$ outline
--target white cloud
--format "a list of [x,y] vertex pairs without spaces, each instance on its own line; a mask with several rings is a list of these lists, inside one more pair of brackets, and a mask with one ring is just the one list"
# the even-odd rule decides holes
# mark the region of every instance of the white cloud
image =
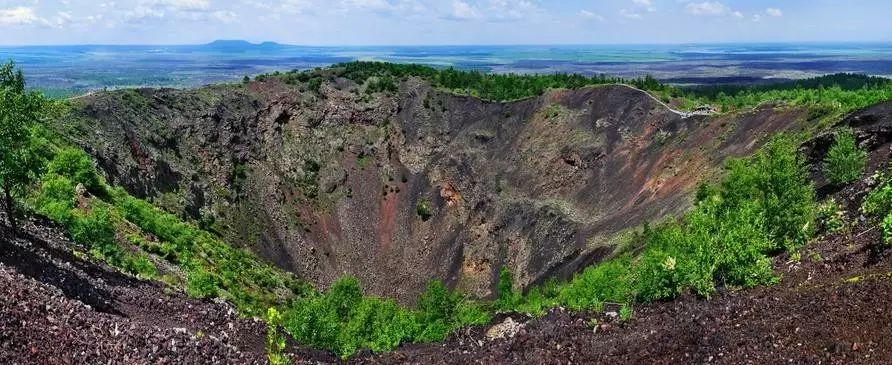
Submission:
[[234,21],[237,17],[236,13],[232,11],[219,10],[211,13],[210,17],[215,20],[226,23],[230,23]]
[[[139,0],[133,9],[126,10],[121,13],[123,20],[130,23],[139,23],[154,20],[172,20],[174,19],[192,21],[208,21],[231,22],[236,18],[236,12],[226,9],[214,8],[210,0]],[[111,6],[115,6],[112,1]]]
[[717,1],[705,1],[703,2],[691,2],[686,5],[686,11],[690,14],[700,16],[719,16],[717,17],[729,16],[741,19],[745,17],[743,12],[735,10],[721,2]]
[[781,9],[775,8],[768,8],[767,7],[766,12],[769,16],[778,17],[784,16],[783,15],[783,13]]
[[260,0],[248,0],[247,3],[272,15],[277,17],[280,13],[299,14],[313,13],[318,8],[318,4],[313,0],[284,0],[275,2]]
[[479,17],[479,12],[476,7],[468,3],[461,0],[453,0],[452,5],[452,10],[450,14],[450,17],[457,20],[469,20],[474,19]]
[[433,17],[434,15],[425,4],[426,2],[415,0],[340,0],[340,10],[347,12],[368,12],[375,13],[379,15],[391,16],[412,17],[423,14]]
[[752,21],[755,22],[760,22],[761,20],[761,16],[759,14],[755,14],[754,16],[753,14]]
[[604,17],[599,14],[593,12],[588,10],[582,10],[578,11],[578,16],[579,16],[586,19],[592,19],[600,21],[604,21],[605,19]]
[[134,8],[130,10],[124,11],[123,16],[125,21],[134,22],[140,22],[151,19],[161,19],[165,17],[165,13],[161,10],[154,7],[139,5]]
[[341,3],[342,6],[349,9],[369,10],[376,11],[384,11],[391,10],[395,9],[395,6],[389,2],[385,0],[342,0]]
[[210,0],[155,0],[150,2],[159,5],[166,6],[170,8],[181,10],[190,11],[205,11],[210,9]]
[[495,0],[471,2],[462,0],[453,0],[448,14],[442,18],[449,20],[478,20],[490,22],[508,22],[531,18],[543,11],[534,2],[525,0]]
[[35,25],[52,28],[61,28],[72,22],[73,18],[69,12],[61,11],[56,12],[55,16],[48,18],[42,17],[37,14],[33,8],[29,7],[20,6],[15,8],[0,9],[0,26],[12,26]]
[[36,23],[42,20],[35,14],[34,9],[29,7],[20,6],[18,7],[4,9],[0,9],[0,25],[24,25]]
[[688,3],[686,7],[687,12],[694,15],[706,15],[721,16],[726,15],[732,12],[730,8],[722,3],[718,2],[713,2],[705,1],[707,2],[695,3]]
[[649,12],[654,12],[657,10],[656,9],[653,5],[652,0],[632,0],[633,4],[644,9]]
[[621,9],[620,11],[620,15],[625,18],[632,19],[642,19],[643,17],[641,14],[627,9]]

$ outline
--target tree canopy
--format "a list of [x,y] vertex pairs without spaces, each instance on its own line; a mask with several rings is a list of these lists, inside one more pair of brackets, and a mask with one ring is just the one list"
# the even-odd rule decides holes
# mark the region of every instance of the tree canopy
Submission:
[[0,187],[3,191],[3,198],[10,227],[16,231],[14,202],[13,196],[36,177],[36,173],[40,166],[35,149],[37,144],[32,142],[35,127],[43,114],[44,99],[40,93],[26,91],[23,73],[15,67],[15,63],[11,61],[0,67]]

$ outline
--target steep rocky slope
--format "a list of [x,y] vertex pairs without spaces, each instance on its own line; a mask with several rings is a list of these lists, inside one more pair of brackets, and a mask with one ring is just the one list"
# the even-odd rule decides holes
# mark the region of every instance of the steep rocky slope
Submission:
[[[880,231],[859,212],[863,197],[877,183],[871,173],[889,169],[892,116],[892,103],[884,103],[853,114],[839,125],[853,127],[861,145],[870,149],[870,164],[863,180],[841,189],[823,188],[840,203],[851,226],[848,230],[820,236],[803,249],[801,261],[782,255],[775,259],[775,271],[783,276],[778,285],[743,291],[722,291],[709,301],[686,296],[675,301],[636,306],[632,321],[622,323],[609,313],[617,308],[607,305],[607,313],[569,313],[556,308],[541,318],[532,319],[512,314],[519,325],[507,338],[491,340],[485,335],[493,326],[466,328],[454,333],[446,343],[407,345],[390,354],[361,353],[351,363],[384,364],[457,364],[480,363],[555,364],[579,363],[632,364],[715,363],[719,364],[768,363],[882,364],[892,362],[892,340],[888,325],[892,319],[892,304],[886,299],[892,291],[892,247],[883,242]],[[138,280],[86,259],[82,248],[66,239],[62,230],[43,220],[33,218],[25,222],[22,236],[14,240],[0,231],[0,364],[58,363],[264,363],[263,345],[264,323],[238,318],[227,303],[192,300],[162,284]],[[290,347],[296,363],[341,363],[330,354]],[[820,169],[820,156],[831,140],[820,135],[805,145],[816,172]]]
[[802,250],[800,259],[783,254],[773,259],[775,272],[783,276],[777,285],[741,291],[722,291],[708,301],[688,295],[670,302],[660,302],[636,307],[632,321],[623,323],[607,313],[617,310],[608,306],[605,313],[573,313],[556,308],[541,319],[514,315],[521,329],[508,338],[489,340],[486,335],[493,327],[469,328],[452,336],[446,344],[408,345],[392,353],[357,358],[354,363],[375,364],[477,364],[502,363],[531,364],[675,364],[679,363],[708,364],[884,364],[892,362],[892,338],[889,325],[892,321],[892,303],[887,299],[892,289],[892,246],[886,243],[876,223],[865,219],[860,209],[867,193],[876,187],[875,171],[888,171],[892,154],[892,102],[885,102],[855,113],[838,123],[837,127],[853,127],[860,146],[870,151],[868,167],[861,180],[849,186],[832,187],[822,181],[821,161],[832,141],[827,135],[820,135],[804,144],[819,185],[826,195],[840,204],[846,221],[852,224],[845,230],[819,235]]
[[804,125],[809,115],[803,110],[765,106],[749,112],[715,116],[681,116],[644,92],[620,85],[548,92],[542,96],[502,104],[435,90],[421,78],[404,79],[395,93],[372,92],[348,79],[335,78],[323,83],[318,91],[272,79],[240,85],[221,85],[192,90],[146,89],[99,93],[75,100],[75,113],[59,123],[58,129],[95,156],[110,182],[192,219],[322,287],[345,273],[359,276],[368,292],[411,302],[430,279],[441,279],[465,292],[483,297],[491,295],[500,267],[510,268],[516,285],[523,287],[554,276],[567,277],[581,267],[612,253],[625,232],[643,223],[686,210],[694,186],[717,169],[726,157],[751,153],[767,134]]
[[233,307],[225,302],[196,301],[157,282],[141,281],[89,260],[82,248],[68,240],[63,231],[40,219],[26,222],[20,237],[14,239],[0,229],[0,364],[89,364],[108,363],[146,364],[164,363],[241,364],[266,364],[266,357],[264,345],[265,325],[262,321],[240,319]]

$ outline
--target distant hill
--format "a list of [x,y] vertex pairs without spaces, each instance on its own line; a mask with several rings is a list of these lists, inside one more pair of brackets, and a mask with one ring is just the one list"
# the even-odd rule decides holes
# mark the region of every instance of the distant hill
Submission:
[[259,49],[279,49],[285,47],[285,45],[278,43],[269,41],[260,43],[253,43],[243,40],[216,40],[202,46],[204,47],[217,50],[240,52],[239,51]]

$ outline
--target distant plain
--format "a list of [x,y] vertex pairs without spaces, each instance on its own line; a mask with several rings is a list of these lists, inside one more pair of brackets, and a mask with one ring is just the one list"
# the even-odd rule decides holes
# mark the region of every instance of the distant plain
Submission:
[[644,45],[437,46],[380,46],[324,47],[293,46],[273,43],[253,44],[241,41],[217,41],[202,45],[116,45],[40,46],[0,47],[0,60],[12,59],[25,70],[30,86],[43,90],[52,96],[62,97],[105,88],[153,86],[170,87],[194,87],[212,83],[240,81],[243,77],[280,70],[307,69],[356,60],[371,60],[419,64],[502,73],[558,73],[605,74],[630,78],[650,74],[663,81],[677,85],[706,84],[749,84],[810,77],[841,72],[860,73],[879,76],[892,76],[892,43],[724,44]]

